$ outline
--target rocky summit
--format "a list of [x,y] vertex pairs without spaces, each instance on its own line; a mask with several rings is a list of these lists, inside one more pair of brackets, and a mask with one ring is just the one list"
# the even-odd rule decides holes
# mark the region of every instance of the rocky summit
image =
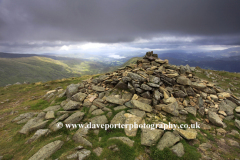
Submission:
[[[14,139],[20,139],[18,142],[24,141],[24,147],[28,148],[21,153],[24,155],[13,156],[13,159],[29,159],[33,160],[52,159],[102,159],[106,160],[111,159],[133,159],[137,160],[154,159],[238,159],[240,156],[240,119],[240,99],[230,92],[211,82],[202,79],[197,76],[198,68],[187,66],[177,66],[169,64],[167,60],[160,59],[157,54],[148,51],[145,56],[134,64],[120,68],[113,72],[104,74],[86,79],[67,86],[65,90],[59,88],[47,92],[47,94],[42,96],[42,101],[46,101],[51,104],[35,111],[27,112],[15,116],[11,121],[12,125],[17,124],[21,126],[13,128],[18,132]],[[124,124],[129,126],[125,128],[118,127],[105,129],[99,126],[110,124]],[[131,128],[129,124],[135,125],[150,126],[155,125],[157,128]],[[81,124],[85,127],[90,124],[95,126],[91,128],[79,128],[79,126],[74,124]],[[65,127],[69,124],[73,124],[68,128]],[[229,152],[232,157],[227,157]],[[8,153],[2,152],[3,155]]]

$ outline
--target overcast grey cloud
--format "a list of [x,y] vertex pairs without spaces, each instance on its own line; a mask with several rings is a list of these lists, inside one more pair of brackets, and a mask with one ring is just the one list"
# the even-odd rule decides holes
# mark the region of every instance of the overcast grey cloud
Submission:
[[88,1],[82,0],[0,0],[0,51],[11,52],[32,52],[36,53],[53,52],[86,52],[86,48],[92,49],[96,52],[100,52],[102,48],[111,52],[116,52],[113,48],[123,51],[128,49],[137,51],[141,50],[150,49],[166,50],[173,47],[180,48],[184,46],[200,46],[202,45],[211,46],[215,45],[215,49],[221,46],[233,46],[240,45],[240,1],[236,0],[195,0],[152,0],[148,1],[144,0],[90,0]]

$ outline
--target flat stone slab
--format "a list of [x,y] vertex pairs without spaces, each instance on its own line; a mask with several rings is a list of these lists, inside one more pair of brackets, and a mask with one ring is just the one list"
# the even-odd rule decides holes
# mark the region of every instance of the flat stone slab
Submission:
[[57,106],[49,106],[49,107],[44,109],[43,111],[45,112],[52,111],[57,111],[62,107],[59,105],[55,105]]
[[19,132],[21,134],[28,134],[29,131],[31,127],[39,123],[43,122],[44,121],[40,118],[37,117],[30,119],[22,128]]
[[118,106],[114,108],[115,111],[122,110],[122,109],[126,109],[127,107],[123,105],[122,106]]
[[183,109],[187,110],[186,111],[192,114],[196,117],[197,109],[194,107],[187,107]]
[[122,111],[118,113],[112,118],[111,123],[112,124],[119,124],[120,123],[121,124],[125,124],[126,117],[124,116],[125,112],[126,111]]
[[72,99],[75,101],[79,102],[83,102],[84,100],[87,96],[87,94],[79,92],[79,93],[76,94],[72,96]]
[[223,127],[223,123],[219,116],[217,116],[219,115],[214,112],[209,111],[208,114],[208,118],[211,123],[217,126],[222,127]]
[[104,115],[100,115],[102,116],[98,116],[91,118],[91,123],[94,124],[99,124],[99,125],[108,123],[108,120],[106,116]]
[[53,142],[52,142],[48,144],[43,147],[30,158],[29,160],[41,160],[49,158],[51,155],[61,148],[64,143],[63,141],[58,140]]
[[236,108],[235,107],[235,111],[238,113],[240,113],[240,106]]
[[41,129],[37,130],[33,136],[26,141],[26,143],[30,144],[31,143],[35,141],[41,137],[48,134],[50,132],[49,129]]
[[131,147],[133,147],[134,143],[134,141],[133,141],[127,137],[113,137],[108,139],[109,140],[116,139],[121,141]]
[[160,140],[157,146],[158,149],[161,150],[162,150],[167,147],[171,147],[175,144],[180,141],[180,138],[172,133],[173,132],[166,132]]
[[138,117],[134,115],[127,113],[123,115],[126,117],[125,126],[127,127],[124,127],[125,134],[128,136],[136,136],[138,128],[137,126],[135,129],[134,124],[138,124],[137,125],[141,123],[142,122],[142,118],[140,117]]
[[66,111],[79,109],[82,104],[82,103],[70,100],[68,103],[67,101],[67,104],[62,108]]
[[181,143],[177,143],[179,144],[174,145],[171,149],[173,153],[174,153],[179,157],[181,157],[185,154],[183,144]]
[[195,130],[190,129],[184,130],[180,129],[176,129],[176,130],[178,133],[180,135],[184,138],[188,140],[196,139],[197,133]]
[[137,100],[131,100],[131,102],[133,105],[135,107],[141,110],[148,112],[152,112],[152,107],[149,105],[145,103],[143,103]]
[[146,115],[145,111],[144,111],[137,109],[131,109],[127,111],[132,114],[137,116],[138,117],[144,118]]
[[45,116],[45,119],[48,119],[46,120],[50,119],[54,119],[55,118],[54,111],[48,111]]
[[105,90],[105,88],[104,87],[94,86],[93,84],[92,89],[92,90],[100,92],[104,92]]
[[85,114],[86,113],[78,111],[76,112],[66,119],[64,121],[65,124],[75,124],[80,122]]
[[106,102],[107,100],[108,102],[120,105],[123,105],[125,102],[125,100],[118,98],[114,96],[110,96],[106,98]]
[[155,145],[153,144],[157,144],[155,143],[160,139],[164,132],[163,130],[155,129],[153,130],[145,128],[140,129],[142,130],[141,137],[141,145],[150,146]]
[[26,121],[35,116],[37,113],[31,112],[27,113],[21,114],[20,115],[11,121],[11,122],[15,122],[19,121],[26,120]]
[[98,110],[94,110],[91,114],[96,115],[100,115],[104,113],[101,109],[96,109]]

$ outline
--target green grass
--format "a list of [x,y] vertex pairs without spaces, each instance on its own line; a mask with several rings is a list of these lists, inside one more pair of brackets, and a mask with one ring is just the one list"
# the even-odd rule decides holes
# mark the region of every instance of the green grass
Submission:
[[173,153],[170,149],[171,148],[165,148],[165,149],[161,151],[156,148],[156,146],[150,147],[151,153],[150,155],[153,160],[160,160],[158,159],[167,160],[194,160],[192,159],[197,160],[201,158],[201,154],[197,151],[197,148],[188,144],[185,140],[182,140],[178,143],[182,143],[184,147],[184,150],[185,154],[181,157],[179,157]]
[[50,103],[48,101],[41,99],[39,100],[38,101],[38,102],[32,105],[31,104],[31,109],[34,110],[42,110],[48,107],[49,107]]
[[209,131],[201,129],[199,130],[207,135],[207,139],[211,140],[212,141],[216,141],[216,140],[212,134],[210,133],[209,132]]

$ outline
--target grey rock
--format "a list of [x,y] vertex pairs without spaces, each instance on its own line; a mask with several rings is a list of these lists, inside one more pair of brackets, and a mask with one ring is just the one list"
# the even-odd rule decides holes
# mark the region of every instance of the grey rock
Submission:
[[153,95],[154,98],[159,101],[161,99],[162,95],[158,90],[154,90]]
[[131,100],[133,96],[133,94],[128,92],[129,93],[123,93],[122,98],[125,102]]
[[48,144],[43,147],[28,160],[41,160],[49,158],[51,155],[61,148],[64,143],[63,141],[58,140],[53,142],[52,142]]
[[118,98],[114,96],[110,96],[106,98],[106,102],[107,100],[108,102],[120,105],[123,105],[125,101],[122,99]]
[[102,93],[99,93],[99,97],[98,98],[102,99],[104,97],[105,93],[104,92],[100,92]]
[[133,147],[134,143],[135,142],[127,137],[112,137],[107,140],[109,140],[116,139],[121,141],[131,147]]
[[78,160],[83,160],[88,157],[90,156],[91,152],[92,151],[84,149],[78,152]]
[[72,110],[79,109],[82,104],[83,103],[77,102],[71,100],[62,108],[66,111]]
[[216,91],[213,89],[206,87],[208,88],[203,89],[203,92],[210,94],[216,94]]
[[55,118],[54,111],[48,111],[45,116],[45,119],[48,119],[46,120],[50,119],[54,119]]
[[152,89],[152,88],[145,84],[142,84],[141,87],[143,90],[151,91]]
[[105,115],[109,118],[112,116],[112,112],[109,112]]
[[131,100],[131,104],[132,103],[134,107],[147,112],[152,112],[152,107],[149,105],[145,103],[143,103],[137,100]]
[[91,113],[98,108],[99,107],[97,107],[94,105],[92,105],[89,110],[89,113]]
[[201,90],[205,89],[207,87],[204,83],[192,82],[191,87]]
[[50,132],[49,129],[41,129],[37,130],[33,136],[26,141],[26,143],[30,144],[31,143],[35,141],[41,137],[48,134]]
[[101,109],[96,109],[98,110],[94,110],[91,114],[96,115],[100,115],[104,113]]
[[174,97],[177,98],[184,98],[188,96],[186,93],[181,90],[177,90],[179,91],[174,92]]
[[143,103],[145,103],[151,105],[152,101],[152,100],[147,98],[139,97],[137,100]]
[[122,105],[123,106],[118,106],[114,108],[114,111],[122,110],[128,108],[126,106]]
[[233,103],[232,99],[230,100],[226,99],[225,102],[227,104],[233,108],[235,109],[235,108],[239,106],[234,102]]
[[70,98],[75,94],[79,91],[78,90],[79,84],[71,84],[67,87],[66,92],[66,94],[68,98]]
[[134,94],[135,92],[135,90],[133,86],[129,83],[128,84],[128,88],[130,91],[130,92]]
[[[37,124],[42,122],[43,120],[43,119],[36,117],[34,118],[29,120],[22,128],[19,132],[21,134],[28,134],[29,133],[29,129],[33,126]],[[44,115],[45,117],[45,114]]]
[[187,86],[186,91],[189,97],[190,96],[195,96],[196,94],[192,88],[193,87],[188,87]]
[[145,98],[151,99],[152,98],[150,92],[148,91],[141,94],[141,96]]
[[78,111],[76,112],[66,119],[64,120],[64,124],[74,124],[79,123],[82,119],[85,113],[83,112]]
[[123,77],[122,76],[122,81],[125,83],[130,82],[132,79],[129,77],[125,77],[127,76]]
[[94,105],[99,108],[101,109],[105,107],[106,105],[102,103],[97,101],[98,100],[94,100],[93,102],[93,106]]
[[146,115],[145,111],[142,111],[138,109],[131,109],[127,111],[132,114],[137,116],[138,117],[144,118]]
[[107,75],[102,75],[98,77],[99,82],[101,82],[109,78],[109,76]]
[[167,147],[171,147],[175,144],[180,141],[180,138],[171,132],[168,132],[164,133],[164,134],[160,140],[157,146],[158,149],[161,150],[162,150]]
[[120,123],[121,124],[125,124],[126,117],[124,116],[125,112],[126,111],[122,111],[118,113],[112,118],[114,119],[112,119],[110,124],[119,124]]
[[136,81],[143,82],[147,81],[146,80],[146,78],[144,78],[141,76],[135,73],[133,73],[129,72],[127,76]]
[[45,128],[46,124],[47,126],[48,120],[45,121],[41,122],[40,122],[30,127],[28,131],[31,132],[36,131],[36,130]]
[[157,77],[150,75],[149,78],[151,83],[159,84],[158,83],[160,82],[160,78],[158,77]]
[[90,120],[92,124],[99,124],[99,125],[108,123],[108,120],[106,116],[104,115],[100,115],[102,116],[97,116],[90,119],[92,120]]
[[87,96],[87,94],[79,92],[79,93],[76,94],[72,96],[72,99],[75,101],[79,102],[83,102],[84,100]]
[[183,109],[187,110],[186,111],[192,114],[196,117],[197,109],[194,107],[187,107]]
[[239,130],[240,128],[240,120],[235,119],[235,125]]
[[100,156],[103,150],[103,148],[99,147],[96,148],[92,151],[98,156]]
[[59,105],[55,105],[57,106],[51,106],[43,110],[44,112],[53,111],[57,111],[62,107]]
[[128,85],[126,83],[121,80],[122,81],[119,81],[117,85],[116,84],[115,88],[123,90],[127,90],[128,89]]
[[190,86],[192,84],[191,79],[190,81],[187,77],[181,76],[179,78],[178,76],[177,83],[178,83],[182,85],[185,85]]
[[157,88],[161,86],[160,85],[153,83],[148,83],[147,85],[151,87]]
[[162,108],[162,110],[175,116],[179,116],[179,113],[177,109],[178,107],[178,103],[177,102],[173,102],[173,103],[166,105],[162,106],[161,110]]
[[38,113],[30,112],[29,113],[25,113],[20,115],[11,121],[11,122],[15,122],[25,120],[25,122],[36,115]]
[[235,109],[233,108],[227,104],[223,101],[221,101],[221,103],[219,105],[219,111],[223,111],[229,116],[234,114],[233,110]]
[[144,92],[145,91],[140,88],[136,88],[137,93],[139,94]]
[[223,123],[219,116],[217,116],[219,115],[214,112],[209,111],[208,114],[208,118],[210,122],[217,126],[222,127],[223,127]]
[[96,85],[97,84],[99,83],[99,79],[97,78],[93,79],[92,78],[92,83]]
[[145,128],[142,128],[141,139],[141,145],[151,146],[155,144],[156,144],[156,142],[160,139],[164,132],[163,130],[155,129],[153,130]]
[[78,143],[84,146],[92,147],[92,143],[87,140],[87,139],[82,136],[73,136],[73,141],[74,139],[75,143]]
[[104,87],[94,86],[93,84],[92,89],[92,90],[100,92],[104,92],[105,90],[105,88]]
[[174,153],[179,157],[181,157],[185,154],[183,144],[181,143],[177,143],[179,144],[174,145],[171,149],[173,153]]

